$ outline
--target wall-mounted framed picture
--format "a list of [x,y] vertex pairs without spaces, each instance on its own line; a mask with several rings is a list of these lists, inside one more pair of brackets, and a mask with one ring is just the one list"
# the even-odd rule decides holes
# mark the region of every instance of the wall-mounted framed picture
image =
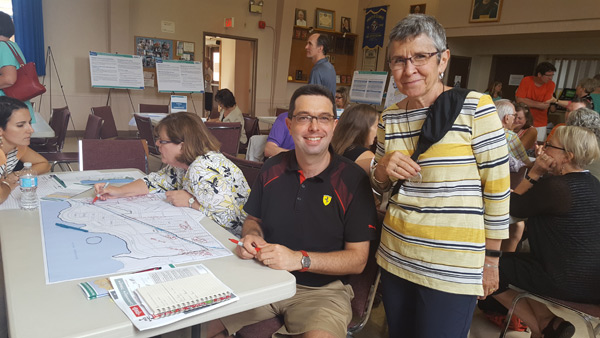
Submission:
[[300,9],[296,8],[295,11],[295,22],[296,26],[301,26],[306,27],[307,25],[306,19],[307,17],[307,11],[304,9]]
[[316,11],[316,28],[325,30],[329,30],[333,31],[334,29],[335,15],[335,11],[326,9],[317,8]]
[[341,17],[341,27],[340,31],[343,33],[351,33],[351,18],[345,17]]
[[500,17],[501,9],[503,0],[473,0],[470,15],[469,21],[473,23],[486,22],[494,22],[499,21]]
[[411,5],[410,8],[410,14],[425,14],[426,8],[426,4],[417,4],[415,5]]

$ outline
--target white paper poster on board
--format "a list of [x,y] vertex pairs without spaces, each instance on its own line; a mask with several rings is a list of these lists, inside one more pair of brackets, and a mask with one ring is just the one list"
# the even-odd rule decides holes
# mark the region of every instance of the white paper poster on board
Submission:
[[198,61],[164,60],[157,59],[156,66],[158,89],[159,92],[174,92],[197,93],[204,93],[204,83],[202,62]]
[[103,88],[138,89],[144,89],[144,80],[141,56],[135,55],[126,55],[103,53],[89,51],[91,82],[92,87]]
[[350,92],[350,101],[359,103],[380,104],[382,100],[388,73],[386,72],[362,71],[355,71]]
[[187,98],[186,96],[178,95],[171,95],[170,112],[170,113],[174,113],[183,111],[187,111]]
[[407,97],[407,96],[401,93],[398,89],[392,76],[390,76],[390,78],[387,90],[385,103],[383,107],[387,109],[390,106],[402,100]]

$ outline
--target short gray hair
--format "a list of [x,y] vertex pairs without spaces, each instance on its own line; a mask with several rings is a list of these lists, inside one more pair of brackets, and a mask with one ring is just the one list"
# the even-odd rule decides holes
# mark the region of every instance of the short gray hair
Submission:
[[495,104],[498,115],[501,121],[503,121],[505,116],[514,114],[515,112],[515,107],[511,102],[510,100],[505,99],[501,99],[494,102]]
[[565,122],[567,126],[578,126],[586,128],[593,132],[596,136],[600,143],[600,115],[592,109],[586,108],[580,108],[570,112]]
[[588,94],[593,92],[598,86],[598,80],[591,78],[585,78],[578,83],[578,86],[582,87],[585,91]]
[[[400,21],[391,31],[389,37],[390,44],[395,41],[402,41],[410,39],[413,39],[422,34],[432,39],[434,46],[438,52],[442,52],[447,49],[446,34],[442,25],[432,16],[421,14],[410,14]],[[440,55],[438,55],[438,60],[440,59]]]

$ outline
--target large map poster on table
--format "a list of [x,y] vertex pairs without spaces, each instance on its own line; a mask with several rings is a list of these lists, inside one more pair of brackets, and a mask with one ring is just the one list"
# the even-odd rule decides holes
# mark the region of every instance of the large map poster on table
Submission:
[[164,193],[144,196],[98,201],[92,205],[91,199],[73,199],[61,201],[41,201],[41,223],[47,283],[54,283],[63,281],[101,276],[111,274],[132,272],[172,264],[179,264],[232,255],[231,251],[226,248],[201,225],[200,221],[204,216],[201,212],[188,208],[175,207],[164,201]]

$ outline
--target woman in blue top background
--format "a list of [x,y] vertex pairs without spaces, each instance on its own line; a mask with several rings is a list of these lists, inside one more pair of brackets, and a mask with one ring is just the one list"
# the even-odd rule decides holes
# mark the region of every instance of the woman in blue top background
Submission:
[[[16,58],[7,44],[13,45],[11,46],[17,51],[25,63],[24,55],[18,45],[9,39],[14,35],[15,30],[12,18],[7,13],[0,11],[0,96],[5,96],[3,89],[10,87],[17,81],[17,70],[20,66]],[[32,119],[32,123],[35,123],[35,117],[33,113],[33,108],[29,100],[24,102],[28,108]]]

